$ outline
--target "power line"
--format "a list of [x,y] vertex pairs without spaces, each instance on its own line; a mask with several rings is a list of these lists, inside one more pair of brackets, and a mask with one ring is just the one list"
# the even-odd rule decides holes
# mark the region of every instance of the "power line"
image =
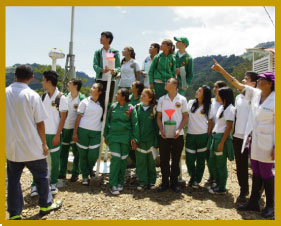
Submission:
[[268,16],[271,21],[272,25],[273,23],[274,29],[275,27],[273,20],[272,21],[271,17],[268,12],[265,6],[264,7],[264,8]]

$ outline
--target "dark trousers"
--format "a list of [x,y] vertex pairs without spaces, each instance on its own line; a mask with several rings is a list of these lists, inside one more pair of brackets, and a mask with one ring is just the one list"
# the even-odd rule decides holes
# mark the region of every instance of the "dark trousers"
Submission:
[[14,162],[7,160],[7,164],[8,186],[8,211],[10,216],[20,215],[22,211],[24,204],[23,198],[20,181],[21,176],[23,170],[25,166],[29,169],[33,176],[35,183],[36,183],[39,196],[39,207],[47,207],[51,205],[52,201],[52,196],[49,189],[49,182],[48,167],[46,159],[42,159],[40,160],[31,161],[25,162]]
[[[169,183],[169,178],[171,186],[177,186],[178,184],[178,177],[180,173],[179,163],[184,144],[183,134],[176,139],[169,138],[165,139],[163,139],[160,135],[159,138],[159,143],[160,159],[160,163],[162,178],[162,184],[166,186],[167,185],[168,187]],[[170,164],[170,156],[172,160],[171,165]]]
[[245,148],[243,153],[241,153],[242,143],[243,145],[243,139],[233,137],[233,145],[235,153],[235,157],[237,173],[238,182],[240,187],[240,192],[244,194],[250,193],[249,192],[248,173],[248,148]]
[[[105,98],[107,85],[107,81],[97,80],[96,83],[101,83],[103,85],[102,94],[101,93],[100,97],[104,104],[105,102]],[[112,103],[114,91],[115,86],[115,82],[113,79],[111,82],[110,88],[109,99],[109,103]]]

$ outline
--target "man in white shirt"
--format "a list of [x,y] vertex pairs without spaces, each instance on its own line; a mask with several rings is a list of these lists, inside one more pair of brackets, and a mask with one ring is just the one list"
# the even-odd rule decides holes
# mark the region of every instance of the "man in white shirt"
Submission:
[[153,43],[150,45],[149,52],[150,55],[146,57],[143,63],[140,75],[140,81],[144,83],[144,85],[146,88],[150,88],[149,80],[149,76],[148,73],[152,62],[154,57],[155,56],[159,53],[160,49],[160,45],[157,43]]
[[[160,131],[159,142],[160,159],[160,163],[162,178],[162,183],[158,189],[159,193],[168,189],[170,184],[170,186],[174,192],[179,192],[180,190],[178,183],[178,177],[180,173],[179,163],[184,144],[184,140],[183,137],[184,133],[183,128],[186,125],[188,116],[187,109],[187,101],[185,97],[179,94],[177,90],[179,82],[176,78],[170,78],[165,85],[165,89],[168,93],[160,98],[157,107],[157,123]],[[164,129],[164,124],[167,122],[175,122],[176,130],[173,138],[167,138]],[[174,111],[170,121],[168,116],[166,111]],[[170,167],[170,155],[172,158],[172,162]]]
[[21,214],[24,204],[20,182],[22,172],[25,166],[30,170],[33,176],[34,180],[38,187],[39,198],[40,214],[45,215],[51,211],[61,207],[61,202],[52,204],[52,196],[49,189],[49,184],[48,167],[46,159],[49,150],[46,142],[44,121],[47,117],[47,115],[39,95],[37,93],[30,89],[28,85],[33,78],[33,71],[31,67],[26,65],[21,65],[16,68],[15,76],[16,82],[6,88],[6,151],[7,165],[8,187],[8,211],[10,215],[10,220],[21,220]]

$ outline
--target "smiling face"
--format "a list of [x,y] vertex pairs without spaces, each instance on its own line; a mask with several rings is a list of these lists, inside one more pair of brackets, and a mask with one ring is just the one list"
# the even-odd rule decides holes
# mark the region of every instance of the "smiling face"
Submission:
[[90,95],[93,97],[98,96],[102,93],[101,92],[98,87],[98,84],[95,83],[95,85],[94,83],[90,90]]
[[150,98],[148,94],[146,94],[148,93],[144,91],[146,90],[144,90],[141,95],[140,100],[141,102],[145,103],[145,104],[150,102],[152,99],[153,98]]

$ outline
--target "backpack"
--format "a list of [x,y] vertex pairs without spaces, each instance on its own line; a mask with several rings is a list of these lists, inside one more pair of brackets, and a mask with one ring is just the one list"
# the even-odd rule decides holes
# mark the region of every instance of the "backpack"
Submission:
[[[55,105],[57,110],[59,111],[59,109],[60,99],[63,94],[62,92],[58,92],[60,93],[56,96],[55,101]],[[42,102],[43,102],[47,94],[47,92],[45,92],[44,94],[43,92],[42,98]]]

